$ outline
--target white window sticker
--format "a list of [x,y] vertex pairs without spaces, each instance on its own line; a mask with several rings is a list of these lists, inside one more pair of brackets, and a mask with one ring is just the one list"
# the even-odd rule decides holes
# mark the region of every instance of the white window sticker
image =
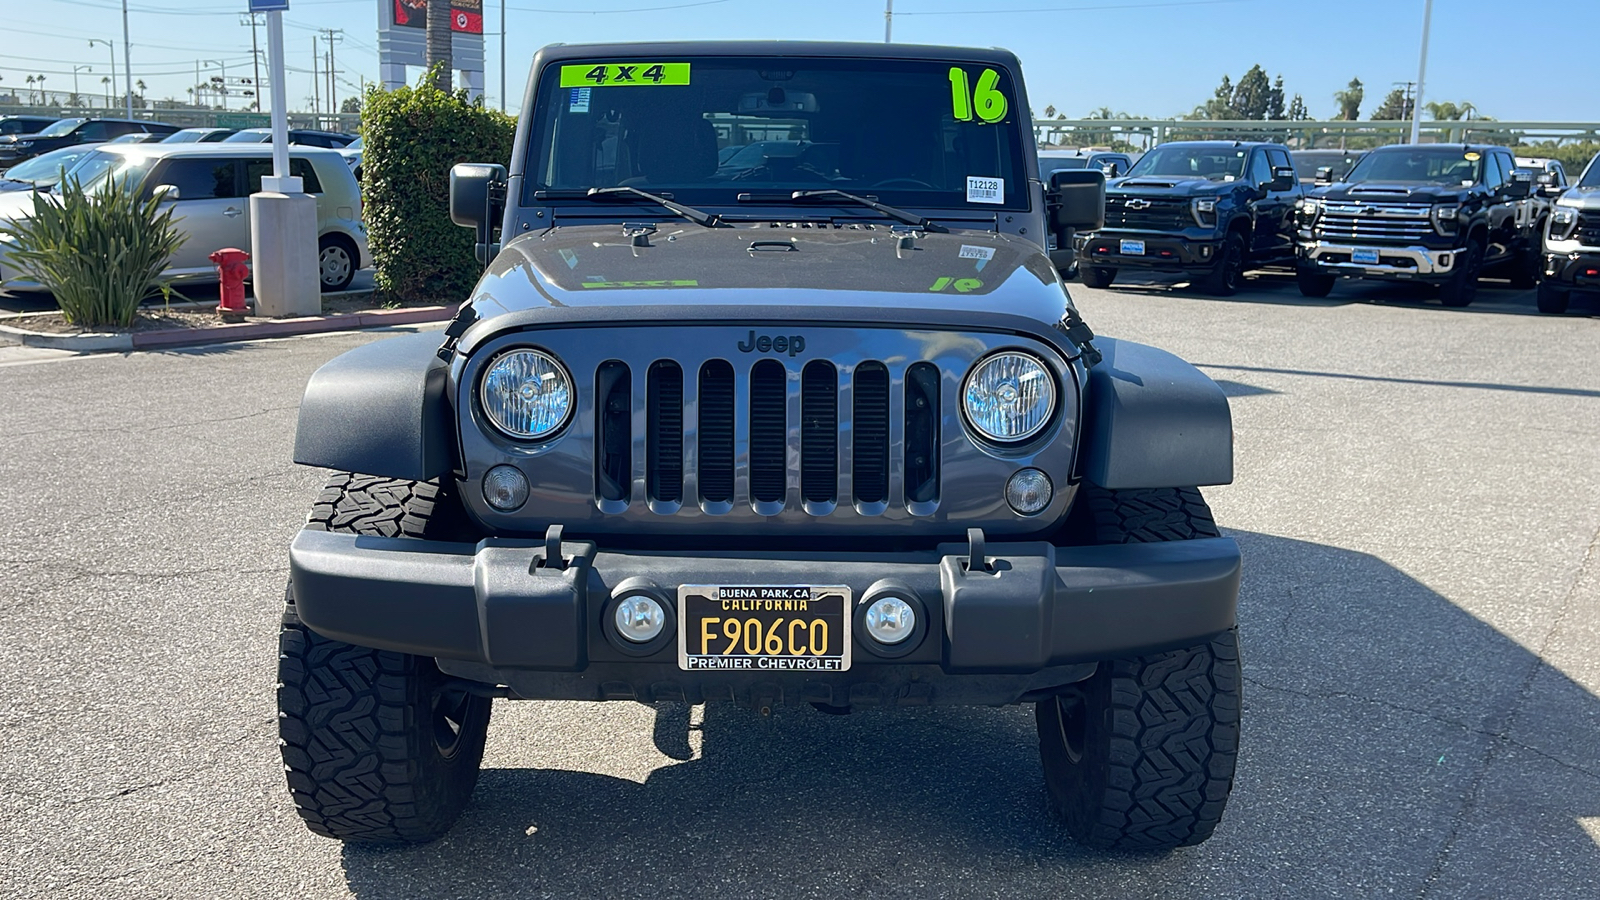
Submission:
[[986,261],[991,260],[995,253],[994,248],[962,244],[959,253],[959,258],[966,259],[974,259]]
[[590,108],[590,96],[591,88],[585,87],[570,88],[569,113],[588,113]]
[[968,176],[966,180],[966,200],[970,203],[1004,204],[1004,182],[1000,178]]

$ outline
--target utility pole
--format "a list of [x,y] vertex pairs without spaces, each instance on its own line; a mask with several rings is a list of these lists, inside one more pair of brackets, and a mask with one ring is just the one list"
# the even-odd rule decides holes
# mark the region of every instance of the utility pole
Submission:
[[1404,89],[1401,121],[1410,121],[1413,108],[1413,93],[1416,83],[1411,81],[1401,82],[1392,82],[1395,87],[1400,87]]
[[319,58],[320,52],[318,38],[313,35],[313,52],[312,56],[313,66],[313,105],[314,113],[321,115],[321,76],[319,70]]
[[326,28],[319,30],[326,35],[327,57],[325,71],[328,86],[327,95],[329,99],[328,106],[330,113],[336,114],[340,111],[337,103],[336,76],[336,68],[334,52],[334,47],[337,42],[342,40],[343,29]]
[[500,95],[502,112],[507,112],[506,78],[506,0],[501,0],[500,9],[499,45],[500,49]]
[[1420,117],[1418,113],[1422,102],[1426,66],[1433,0],[1425,0],[1424,19],[1422,31],[1421,48],[1419,59],[1419,70],[1416,87],[1416,103],[1411,121],[1410,144],[1418,144],[1420,135]]
[[[256,105],[258,111],[262,109],[262,81],[260,75],[260,52],[257,37],[257,30],[258,22],[256,13],[248,13],[248,22],[252,32],[252,56],[254,64],[254,76],[253,89]],[[242,19],[240,25],[246,24]]]
[[886,0],[885,23],[885,43],[892,43],[892,38],[893,0]]

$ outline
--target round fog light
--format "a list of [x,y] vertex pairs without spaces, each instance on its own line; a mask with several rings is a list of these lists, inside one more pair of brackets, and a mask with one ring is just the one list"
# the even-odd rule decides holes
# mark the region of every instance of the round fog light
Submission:
[[483,493],[486,501],[497,510],[505,512],[513,511],[521,507],[527,500],[529,493],[529,484],[525,475],[517,468],[507,465],[500,465],[492,468],[486,473],[483,482]]
[[1014,473],[1007,482],[1005,492],[1007,503],[1019,514],[1029,516],[1037,514],[1049,506],[1053,496],[1053,486],[1048,476],[1039,469],[1027,468]]
[[887,596],[877,600],[870,605],[865,615],[865,626],[870,636],[881,644],[894,645],[903,642],[913,634],[916,626],[916,613],[914,608],[904,600],[897,597]]
[[618,603],[614,618],[617,631],[624,638],[635,643],[647,643],[661,634],[666,622],[666,614],[661,604],[651,597],[640,595],[634,595],[625,598]]

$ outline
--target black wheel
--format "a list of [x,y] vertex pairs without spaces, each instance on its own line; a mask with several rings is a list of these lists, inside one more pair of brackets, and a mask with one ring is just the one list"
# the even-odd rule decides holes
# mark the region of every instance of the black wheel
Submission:
[[1234,296],[1242,285],[1246,250],[1244,238],[1237,232],[1230,232],[1223,242],[1210,272],[1201,280],[1200,287],[1202,291],[1213,296],[1223,297]]
[[1484,248],[1479,240],[1471,240],[1456,261],[1456,267],[1448,279],[1439,289],[1439,299],[1445,307],[1460,308],[1468,306],[1475,297],[1482,267]]
[[[441,674],[433,659],[357,646],[319,636],[299,621],[290,589],[279,637],[279,720],[282,756],[289,788],[298,812],[312,832],[353,843],[418,843],[437,839],[449,829],[470,800],[479,772],[492,704]],[[470,539],[458,501],[434,484],[342,474],[332,479],[312,509],[307,528],[388,537]]]
[[1542,282],[1538,285],[1537,300],[1537,306],[1540,312],[1551,314],[1561,314],[1566,312],[1570,301],[1570,292],[1550,282]]
[[[1073,838],[1092,848],[1107,850],[1163,850],[1204,842],[1220,822],[1233,781],[1239,737],[1241,702],[1241,677],[1236,628],[1203,642],[1175,650],[1102,663],[1093,677],[1035,706],[1045,783],[1057,814]],[[1075,514],[1086,537],[1100,544],[1195,539],[1219,535],[1205,501],[1195,489],[1109,491],[1084,484]]]
[[[1509,275],[1511,287],[1521,290],[1532,289],[1538,284],[1542,261],[1541,249],[1537,237],[1529,245],[1518,251],[1510,265]],[[1535,235],[1542,234],[1545,229],[1545,220],[1541,219],[1535,231]]]
[[1114,268],[1086,266],[1079,265],[1079,273],[1082,283],[1088,288],[1107,288],[1111,286],[1117,276],[1118,270]]
[[335,292],[345,290],[351,283],[359,266],[359,253],[354,243],[344,235],[330,234],[321,238],[319,242],[319,274],[322,292]]
[[1302,295],[1309,298],[1325,298],[1331,293],[1336,280],[1335,276],[1322,273],[1313,268],[1301,267],[1296,270],[1297,284]]

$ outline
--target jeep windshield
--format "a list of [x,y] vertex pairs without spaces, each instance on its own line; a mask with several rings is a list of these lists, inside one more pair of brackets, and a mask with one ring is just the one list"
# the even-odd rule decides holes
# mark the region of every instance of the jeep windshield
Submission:
[[1221,182],[1236,181],[1243,177],[1249,150],[1226,146],[1218,147],[1169,145],[1157,147],[1142,156],[1128,172],[1128,178],[1161,177],[1189,179],[1203,179]]
[[708,57],[659,61],[600,60],[553,63],[541,73],[525,163],[524,203],[597,188],[634,187],[696,207],[737,207],[741,198],[784,197],[796,191],[835,190],[871,197],[887,205],[979,211],[1028,208],[1027,174],[1023,162],[1023,111],[1006,70],[975,64],[911,60]]
[[1423,148],[1368,153],[1358,162],[1343,179],[1346,183],[1375,182],[1425,183],[1445,185],[1471,185],[1480,180],[1483,162],[1480,153],[1462,150],[1459,146],[1452,149],[1442,148]]

